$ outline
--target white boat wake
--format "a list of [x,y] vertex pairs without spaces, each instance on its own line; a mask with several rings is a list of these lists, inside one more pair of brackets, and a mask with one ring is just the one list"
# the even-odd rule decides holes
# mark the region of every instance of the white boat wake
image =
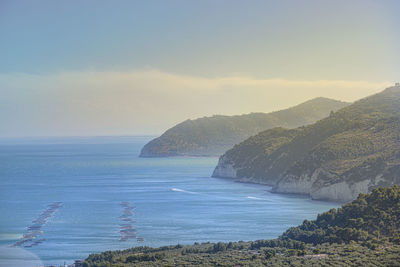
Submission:
[[177,188],[173,188],[170,190],[177,192],[179,192],[191,194],[198,194],[200,193],[189,191],[188,191],[181,189]]
[[247,196],[246,198],[256,200],[267,200],[267,199],[256,197],[251,196]]

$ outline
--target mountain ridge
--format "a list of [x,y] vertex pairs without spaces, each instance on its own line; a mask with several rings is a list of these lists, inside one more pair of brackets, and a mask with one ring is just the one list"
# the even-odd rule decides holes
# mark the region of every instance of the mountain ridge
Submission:
[[140,157],[158,157],[181,156],[219,156],[234,145],[257,133],[267,129],[279,126],[293,128],[312,123],[329,115],[330,111],[335,111],[350,104],[348,103],[321,97],[317,97],[290,108],[269,113],[253,113],[233,116],[217,115],[184,121],[169,129],[165,133],[149,142],[141,150]]
[[253,136],[239,144],[221,156],[218,164],[213,173],[213,177],[235,178],[245,182],[263,183],[272,186],[274,192],[307,194],[316,199],[323,199],[339,201],[349,201],[357,197],[358,193],[366,193],[378,186],[387,186],[400,183],[400,120],[400,86],[394,86],[387,89],[382,92],[360,100],[333,113],[328,117],[308,126],[288,130],[280,129],[280,135],[287,137],[278,139],[272,136],[274,129],[265,131]]

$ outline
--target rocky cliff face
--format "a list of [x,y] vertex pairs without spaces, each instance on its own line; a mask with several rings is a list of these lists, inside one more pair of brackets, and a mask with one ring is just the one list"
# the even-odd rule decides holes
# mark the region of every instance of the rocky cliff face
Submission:
[[[391,186],[395,184],[400,184],[400,179],[393,179],[387,175],[387,172],[380,170],[380,173],[375,176],[370,173],[366,173],[362,178],[366,178],[363,180],[355,180],[341,179],[337,175],[331,174],[321,169],[317,169],[311,176],[303,175],[300,177],[291,177],[285,176],[273,187],[273,192],[282,193],[291,193],[306,194],[310,195],[312,199],[321,200],[329,200],[345,202],[351,201],[358,197],[359,193],[367,193],[376,188],[382,186]],[[328,182],[321,184],[320,182],[321,176]],[[400,172],[395,171],[393,175],[400,177]]]
[[314,199],[323,199],[341,201],[349,201],[354,199],[361,193],[366,193],[379,186],[388,186],[400,183],[400,86],[396,86],[387,89],[383,92],[361,100],[311,125],[290,130],[279,128],[265,131],[246,140],[225,153],[221,158],[214,172],[212,177],[228,177],[243,181],[273,185],[273,192],[308,194]]
[[237,175],[237,169],[235,169],[234,165],[226,158],[228,157],[221,157],[219,160],[218,164],[214,171],[212,176],[214,177],[227,178],[238,178]]

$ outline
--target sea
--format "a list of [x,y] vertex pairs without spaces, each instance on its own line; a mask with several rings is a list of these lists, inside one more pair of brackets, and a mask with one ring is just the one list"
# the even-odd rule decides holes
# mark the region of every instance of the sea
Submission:
[[217,161],[217,157],[142,158],[138,156],[143,145],[154,137],[148,136],[123,136],[119,137],[55,137],[8,139],[0,139],[0,266],[33,266],[70,264],[79,259],[85,259],[90,254],[110,250],[119,250],[139,246],[158,247],[168,245],[226,241],[244,241],[276,238],[288,228],[300,224],[306,219],[315,219],[317,214],[339,206],[339,203],[312,200],[306,196],[271,193],[268,186],[235,182],[230,179],[210,178]]

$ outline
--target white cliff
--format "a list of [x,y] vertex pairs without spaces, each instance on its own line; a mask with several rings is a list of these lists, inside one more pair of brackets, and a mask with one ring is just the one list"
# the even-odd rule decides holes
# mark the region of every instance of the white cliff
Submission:
[[219,160],[218,164],[214,170],[212,177],[225,178],[237,178],[237,171],[234,166],[233,163],[229,162],[226,157],[222,156]]
[[344,181],[327,186],[319,188],[320,189],[311,190],[310,196],[314,199],[319,200],[331,200],[345,202],[351,201],[357,198],[360,193],[366,193],[370,192],[369,188],[370,180],[366,180],[351,184]]

